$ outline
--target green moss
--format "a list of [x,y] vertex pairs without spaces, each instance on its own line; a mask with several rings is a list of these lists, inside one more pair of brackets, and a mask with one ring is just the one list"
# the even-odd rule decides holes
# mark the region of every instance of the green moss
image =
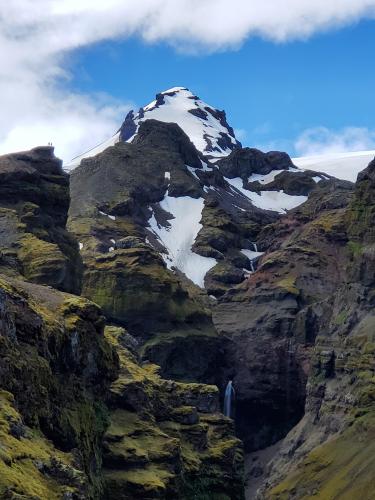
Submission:
[[352,255],[356,257],[360,255],[362,255],[361,254],[363,250],[363,246],[361,243],[353,241],[349,241],[347,244],[348,248]]
[[26,279],[32,282],[41,283],[49,285],[57,285],[61,282],[60,275],[64,273],[67,262],[66,258],[62,253],[57,244],[47,242],[38,238],[31,234],[26,234],[19,240],[20,247],[18,253],[18,257],[22,267],[22,273]]
[[371,413],[357,419],[354,424],[338,437],[313,450],[296,470],[289,475],[287,479],[271,490],[267,498],[275,500],[286,500],[292,497],[298,490],[298,498],[302,500],[313,498],[320,498],[328,500],[337,500],[370,499],[375,488],[375,478],[374,474],[375,466],[375,415]]
[[121,470],[106,471],[106,488],[105,497],[109,500],[115,498],[119,500],[129,500],[133,498],[162,498],[165,496],[169,482],[175,477],[174,474],[156,465],[148,465],[141,469]]
[[346,321],[348,316],[348,312],[346,311],[342,311],[335,317],[334,321],[336,325],[341,325],[345,323]]
[[[37,432],[23,426],[21,417],[16,409],[13,395],[5,391],[0,391],[0,441],[1,445],[0,458],[0,498],[17,498],[18,495],[46,500],[54,498],[62,498],[64,494],[70,492],[77,493],[83,482],[83,475],[73,467],[73,455],[59,451],[49,442]],[[16,438],[11,426],[17,426],[22,431],[22,436]],[[72,478],[69,486],[68,477]],[[74,486],[74,482],[79,484]]]
[[280,288],[284,289],[290,294],[298,296],[300,292],[296,285],[296,279],[293,275],[289,275],[284,278],[278,281],[276,281],[275,285]]
[[335,232],[343,227],[344,215],[343,211],[338,210],[336,211],[325,212],[311,223],[311,227],[318,228],[322,230],[326,233],[330,233]]
[[[205,498],[242,498],[242,467],[243,459],[240,449],[240,442],[234,438],[230,420],[218,415],[211,417],[199,413],[194,405],[202,401],[217,401],[218,387],[194,383],[189,384],[163,380],[156,365],[148,363],[140,366],[137,356],[126,348],[126,330],[109,325],[105,330],[105,336],[117,350],[120,361],[120,375],[110,388],[115,405],[110,413],[110,425],[104,437],[104,468],[105,498],[129,499],[134,498],[184,498],[188,499]],[[118,407],[133,408],[132,412]]]

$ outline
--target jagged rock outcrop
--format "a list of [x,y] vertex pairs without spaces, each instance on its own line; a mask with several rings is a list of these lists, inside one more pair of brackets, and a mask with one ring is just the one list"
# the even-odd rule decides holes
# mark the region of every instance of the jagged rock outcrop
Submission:
[[[177,378],[210,378],[213,374],[206,370],[217,362],[217,335],[210,319],[208,301],[196,287],[168,271],[160,257],[136,232],[125,232],[126,220],[116,230],[123,236],[116,245],[125,273],[124,288],[118,296],[123,309],[113,309],[113,317],[121,310],[133,328],[142,333],[137,341],[120,327],[107,327],[104,335],[106,320],[99,306],[84,298],[57,290],[77,286],[71,274],[75,269],[80,275],[82,263],[78,253],[79,244],[65,229],[69,201],[68,182],[51,148],[38,148],[30,152],[0,157],[4,217],[13,217],[12,224],[2,225],[1,238],[3,257],[0,280],[0,498],[92,500],[122,498],[195,498],[213,492],[222,498],[234,500],[243,496],[243,456],[241,443],[235,436],[232,422],[219,413],[218,387],[194,383],[187,384],[160,378],[158,367],[148,362],[142,364],[139,351],[152,360],[154,350],[169,360],[163,371]],[[109,263],[112,252],[96,257],[96,286],[111,294],[109,275],[117,280],[116,269]],[[21,239],[33,236],[44,254],[30,253],[28,263],[35,273],[27,273],[19,251]],[[152,338],[153,328],[174,332],[146,345],[145,340]],[[45,249],[46,242],[62,253],[63,259],[52,259]],[[97,234],[83,233],[85,245],[95,248]],[[22,220],[25,209],[31,202],[33,215]],[[157,309],[157,303],[166,305],[164,312]],[[180,363],[187,350],[190,354],[185,362]],[[81,218],[83,229],[89,219]],[[108,234],[110,227],[103,225]]]
[[[233,377],[238,399],[236,420],[248,449],[257,450],[273,443],[290,429],[288,435],[274,448],[272,460],[264,467],[252,466],[249,479],[249,498],[265,499],[352,498],[372,498],[374,465],[372,439],[374,428],[374,388],[372,291],[374,284],[372,221],[375,164],[373,162],[359,177],[354,190],[351,184],[331,180],[321,181],[306,203],[290,212],[278,222],[265,227],[258,237],[258,245],[268,252],[260,258],[256,272],[243,284],[223,296],[214,311],[214,322],[227,341],[227,377]],[[264,477],[257,495],[251,487],[252,483],[261,484],[259,477]],[[299,409],[299,414],[289,411]],[[255,465],[257,452],[253,454]]]
[[240,148],[235,150],[229,155],[221,160],[217,163],[224,176],[230,178],[239,177],[246,182],[252,174],[258,174],[265,175],[274,170],[287,170],[295,168],[287,153],[273,151],[265,153],[257,149],[251,148]]
[[220,299],[214,310],[214,323],[226,341],[226,365],[224,380],[233,379],[237,394],[237,424],[239,432],[248,450],[255,450],[277,442],[304,414],[305,390],[309,369],[310,350],[314,345],[320,326],[324,324],[330,305],[329,301],[342,281],[344,271],[342,267],[347,249],[347,241],[344,218],[346,206],[351,193],[351,184],[337,181],[322,181],[306,203],[290,212],[278,222],[264,228],[259,235],[258,244],[268,252],[258,261],[257,272],[249,277],[247,282],[230,291]]
[[126,331],[119,327],[107,326],[106,337],[119,353],[120,363],[120,375],[113,383],[109,394],[110,424],[104,438],[103,473],[106,499],[131,500],[135,498],[181,498],[187,499],[203,498],[208,495],[212,498],[243,499],[243,459],[241,442],[234,437],[233,421],[219,414],[219,396],[217,387],[198,384],[188,384],[162,379],[158,373],[159,367],[149,363],[141,364],[134,347],[134,342]]
[[[207,106],[185,88],[178,88],[159,94],[155,102],[126,118],[118,143],[81,162],[69,180],[49,146],[0,158],[0,498],[81,500],[194,499],[241,500],[244,496],[243,451],[247,451],[248,479],[247,499],[272,500],[320,498],[372,500],[374,466],[375,400],[374,334],[375,244],[374,225],[375,161],[359,177],[356,185],[317,172],[297,170],[287,154],[240,147],[222,112]],[[223,391],[229,380],[234,381],[234,421],[221,415]],[[190,119],[199,120],[198,136],[189,127]],[[165,118],[171,109],[182,127]]]
[[[373,305],[374,263],[372,248],[374,244],[372,216],[374,210],[375,162],[372,162],[358,177],[353,197],[343,215],[347,238],[345,259],[342,265],[344,276],[336,291],[330,299],[330,307],[324,323],[320,328],[316,340],[308,386],[305,415],[297,427],[290,432],[270,467],[270,473],[260,497],[276,499],[288,497],[297,499],[306,498],[314,494],[326,498],[350,499],[355,498],[372,498],[374,489],[373,472],[375,468],[373,438],[375,430],[374,381]],[[286,465],[286,454],[288,454],[288,465]]]
[[154,119],[164,122],[170,122],[177,123],[188,136],[198,150],[208,156],[219,157],[227,154],[241,146],[240,142],[236,139],[233,128],[228,124],[225,112],[211,107],[187,89],[183,87],[176,87],[157,94],[155,100],[148,105],[139,109],[137,113],[130,111],[126,117],[119,131],[119,140],[127,141],[138,134],[141,123]]
[[[192,286],[188,291],[176,275],[168,270],[162,258],[147,241],[152,235],[147,228],[147,221],[150,216],[150,206],[161,200],[167,189],[178,189],[180,194],[195,196],[201,189],[200,183],[189,173],[185,165],[187,161],[201,167],[200,156],[188,139],[175,124],[146,123],[142,125],[135,144],[118,144],[92,160],[85,160],[80,168],[73,172],[71,178],[71,190],[72,200],[69,225],[82,246],[81,253],[85,265],[82,294],[100,305],[108,318],[121,323],[140,341],[144,357],[162,365],[163,376],[201,381],[215,381],[219,356],[216,330],[212,324],[210,312]],[[126,239],[133,242],[129,249],[121,243]],[[171,175],[169,183],[165,176],[167,170]],[[187,350],[192,353],[191,358],[183,355]]]
[[68,176],[62,171],[62,162],[55,157],[51,147],[40,147],[27,152],[15,153],[0,157],[0,272],[21,276],[31,282],[49,285],[67,292],[79,293],[81,268],[77,243],[65,228],[70,197]]
[[35,498],[46,500],[53,498],[71,498],[75,499],[98,498],[102,490],[101,479],[101,455],[100,442],[106,426],[104,395],[117,370],[116,356],[103,336],[104,320],[98,307],[84,299],[42,286],[2,277],[0,281],[0,405],[1,439],[2,449],[0,459],[0,498]]

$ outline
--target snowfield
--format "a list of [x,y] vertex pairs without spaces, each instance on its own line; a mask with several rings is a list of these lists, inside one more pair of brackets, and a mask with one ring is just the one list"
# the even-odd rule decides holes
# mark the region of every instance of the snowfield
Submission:
[[238,177],[233,179],[225,178],[226,181],[238,191],[248,198],[256,207],[266,210],[271,210],[283,214],[305,202],[307,200],[307,196],[294,196],[286,194],[283,190],[279,191],[261,191],[259,194],[257,193],[243,188],[242,184],[242,179]]
[[201,256],[193,252],[191,249],[198,233],[202,227],[200,223],[204,202],[203,198],[195,199],[187,196],[176,198],[166,195],[160,204],[161,208],[173,216],[169,221],[169,226],[165,227],[158,224],[154,214],[149,221],[149,225],[151,229],[166,249],[168,253],[162,255],[169,269],[175,267],[185,274],[189,279],[202,288],[204,287],[204,278],[207,272],[217,263],[216,259]]
[[294,158],[292,160],[295,165],[304,170],[313,170],[327,174],[338,178],[355,182],[359,172],[366,168],[369,163],[375,158],[375,151],[360,151],[358,152],[350,152],[346,153],[317,156]]

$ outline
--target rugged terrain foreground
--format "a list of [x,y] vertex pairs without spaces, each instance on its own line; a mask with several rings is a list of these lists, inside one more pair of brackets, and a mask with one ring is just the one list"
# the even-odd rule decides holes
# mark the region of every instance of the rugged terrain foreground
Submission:
[[[241,147],[223,112],[213,109],[182,87],[159,94],[153,103],[128,116],[120,130],[104,148],[78,160],[68,175],[50,146],[0,157],[0,498],[16,500],[132,500],[136,499],[197,500],[373,499],[375,494],[375,293],[375,161],[359,174],[355,185],[320,172],[298,169],[287,154]],[[232,380],[236,398],[228,416],[222,415],[224,391]]]

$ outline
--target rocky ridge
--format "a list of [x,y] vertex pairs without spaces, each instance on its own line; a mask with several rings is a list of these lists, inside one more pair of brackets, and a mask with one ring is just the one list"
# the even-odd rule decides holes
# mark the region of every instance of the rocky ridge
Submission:
[[[136,350],[137,342],[120,328],[111,325],[99,306],[80,296],[67,293],[63,290],[80,292],[83,265],[79,252],[79,242],[65,229],[69,204],[69,182],[51,148],[37,148],[29,152],[0,157],[3,220],[13,223],[3,223],[1,234],[2,266],[0,280],[0,386],[0,431],[1,437],[0,472],[0,498],[74,499],[125,498],[175,498],[176,493],[186,499],[208,491],[225,491],[226,498],[236,498],[243,495],[243,459],[241,443],[234,435],[232,422],[219,413],[217,387],[164,380],[158,374],[158,367],[149,363],[143,365]],[[207,312],[191,299],[174,277],[167,277],[181,296],[182,310],[201,318],[215,332]],[[180,322],[177,308],[168,312]],[[27,267],[23,252],[27,252]]]
[[[1,356],[0,431],[2,436],[0,494],[5,498],[120,498],[242,499],[244,494],[242,441],[249,458],[249,479],[248,499],[370,498],[373,490],[374,377],[372,320],[373,284],[373,226],[374,162],[360,175],[355,185],[318,172],[298,170],[284,152],[265,153],[237,145],[225,157],[213,159],[209,151],[200,151],[177,124],[141,119],[131,142],[121,141],[86,160],[67,179],[51,147],[0,157],[3,222],[1,228]],[[233,421],[220,414],[221,398],[228,380],[233,380],[237,398]],[[256,462],[256,453],[267,449],[267,463]],[[162,98],[150,110],[162,108],[169,100]]]

